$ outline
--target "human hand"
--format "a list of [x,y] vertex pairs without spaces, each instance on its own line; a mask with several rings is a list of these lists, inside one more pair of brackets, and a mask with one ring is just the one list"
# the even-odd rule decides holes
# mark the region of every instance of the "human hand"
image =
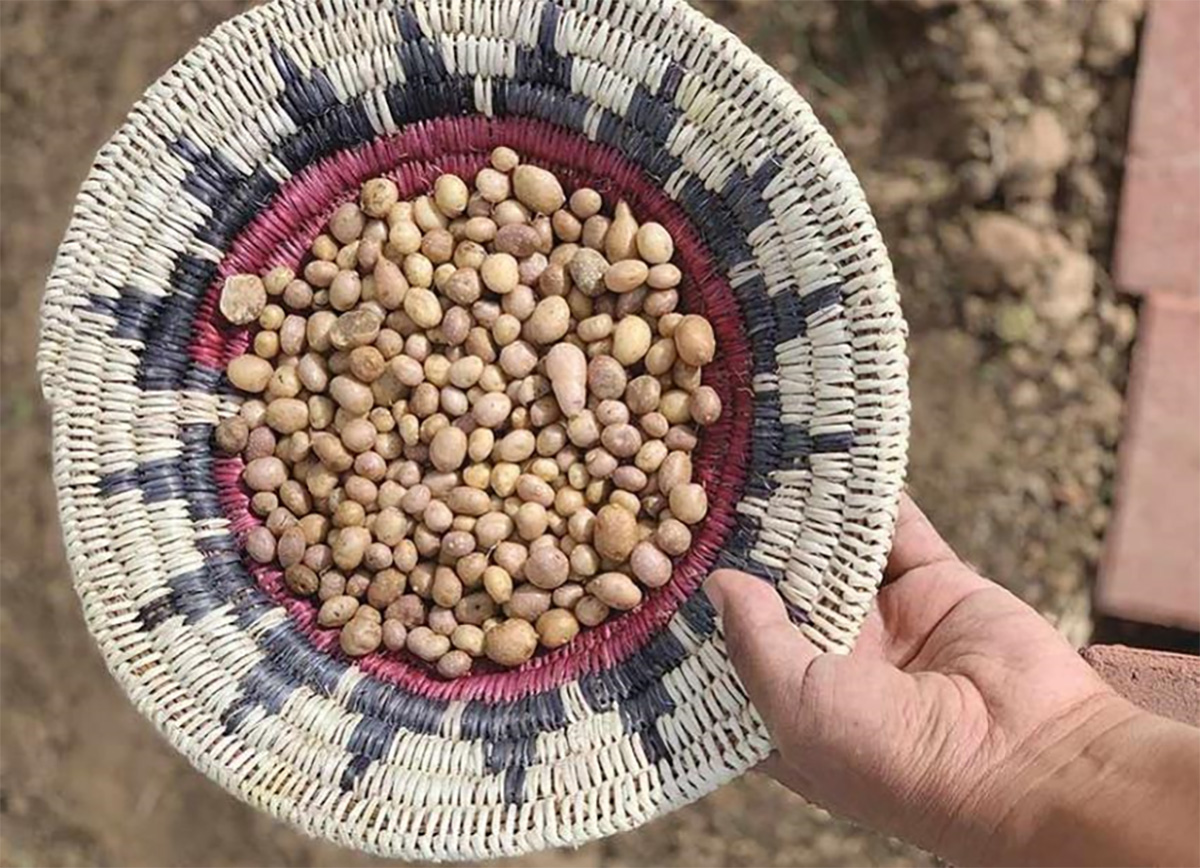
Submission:
[[1124,740],[1144,714],[1117,697],[1051,626],[1011,593],[980,576],[958,559],[914,503],[904,497],[884,586],[851,655],[822,654],[790,624],[779,597],[768,584],[732,571],[717,571],[704,586],[720,615],[731,660],[778,748],[763,769],[793,790],[833,812],[910,841],[955,861],[1056,861],[1051,852],[1029,853],[1029,845],[1041,834],[1035,806],[1045,780],[1059,774],[1072,781],[1081,757],[1088,757],[1115,738]]

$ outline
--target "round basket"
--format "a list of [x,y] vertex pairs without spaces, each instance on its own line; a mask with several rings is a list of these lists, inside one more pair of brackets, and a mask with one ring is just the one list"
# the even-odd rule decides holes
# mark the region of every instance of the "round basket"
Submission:
[[[114,674],[138,707],[192,763],[234,794],[315,835],[375,853],[428,860],[494,857],[583,841],[625,830],[697,798],[762,760],[771,744],[724,654],[720,628],[699,584],[715,566],[740,568],[776,585],[800,630],[825,650],[850,648],[882,575],[905,465],[908,414],[904,327],[889,263],[856,178],[803,99],[729,33],[676,0],[287,0],[268,4],[222,25],[153,86],[95,160],[46,289],[39,368],[53,415],[55,470],[66,544],[87,622]],[[216,295],[227,274],[298,262],[330,213],[367,177],[386,172],[408,196],[426,190],[441,170],[472,177],[499,143],[558,173],[570,187],[586,183],[670,228],[677,242],[684,305],[715,322],[720,352],[710,379],[731,411],[706,435],[696,463],[713,509],[672,580],[639,608],[516,670],[442,682],[393,654],[347,660],[310,605],[283,592],[278,572],[246,563],[238,538],[256,523],[239,484],[240,460],[216,457],[209,443],[215,423],[238,408],[223,365],[249,341],[216,313]]]

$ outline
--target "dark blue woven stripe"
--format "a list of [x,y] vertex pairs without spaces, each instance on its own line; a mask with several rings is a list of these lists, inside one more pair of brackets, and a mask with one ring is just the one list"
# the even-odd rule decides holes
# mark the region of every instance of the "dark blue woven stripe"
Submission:
[[767,157],[748,177],[749,184],[760,196],[782,170],[783,166],[775,157]]
[[634,89],[627,114],[627,120],[645,130],[652,139],[660,146],[665,143],[677,123],[682,111],[673,105],[650,93],[645,86],[639,84]]
[[114,471],[101,477],[99,481],[99,487],[102,496],[110,497],[136,489],[141,491],[144,503],[152,503],[170,499],[181,499],[186,497],[186,489],[180,476],[181,458],[163,458],[148,461],[138,465],[134,468]]
[[835,432],[813,436],[807,426],[787,424],[783,426],[783,441],[782,457],[791,463],[801,463],[813,454],[840,452],[848,452],[854,445],[854,432]]
[[190,364],[188,352],[195,315],[208,286],[216,275],[217,264],[186,254],[179,254],[170,279],[170,293],[148,335],[138,371],[138,386],[144,390],[178,389]]
[[771,298],[780,342],[785,342],[806,334],[807,325],[800,298],[796,292],[794,286],[789,285],[779,293]]
[[562,9],[558,3],[552,0],[543,6],[537,38],[538,49],[545,54],[556,54],[554,44],[557,27],[562,15]]
[[218,152],[207,152],[185,137],[181,137],[168,144],[171,151],[193,166],[182,182],[182,187],[186,192],[205,204],[214,207],[220,203],[228,191],[241,180],[241,174],[226,157]]
[[665,101],[673,103],[684,74],[683,68],[674,61],[670,61],[663,75],[658,92],[658,96]]
[[841,302],[843,293],[843,286],[839,283],[833,283],[814,290],[806,294],[801,300],[801,305],[804,316],[808,317],[818,312]]
[[165,621],[177,614],[173,599],[169,593],[141,607],[138,613],[138,618],[144,631],[151,631]]
[[91,296],[89,306],[92,311],[113,317],[116,321],[111,333],[114,338],[122,339],[143,340],[159,311],[164,299],[126,285],[119,292],[119,299],[96,295]]
[[[748,547],[735,549],[731,542],[721,553],[716,563],[717,568],[734,569],[744,572],[769,583],[773,586],[777,586],[784,577],[783,571],[779,568],[764,564],[750,557],[752,549]],[[754,527],[755,523],[747,521],[745,528]],[[748,541],[752,544],[756,541],[752,538]]]
[[288,673],[271,666],[267,661],[260,661],[247,672],[240,682],[241,696],[222,715],[221,720],[227,733],[232,734],[238,730],[254,708],[259,707],[272,714],[277,714],[293,691],[300,686],[298,681]]
[[[182,478],[185,491],[187,495],[190,517],[197,521],[219,518],[224,515],[217,492],[210,483],[213,477],[214,459],[211,444],[214,425],[197,423],[181,426],[180,439],[183,445]],[[232,539],[226,536],[217,539]]]
[[358,780],[366,771],[373,760],[367,755],[359,754],[352,756],[339,781],[340,789],[344,791],[351,791]]
[[655,765],[664,760],[670,761],[672,757],[656,726],[658,718],[675,711],[676,705],[662,682],[656,682],[649,685],[644,691],[619,703],[618,707],[624,728],[627,733],[637,736],[649,761]]
[[550,89],[545,85],[526,84],[508,80],[496,80],[493,84],[493,110],[497,117],[515,116],[537,118],[578,131],[583,129],[590,103],[583,97],[564,91]]
[[602,711],[609,709],[643,693],[648,687],[659,681],[664,674],[679,665],[686,656],[686,650],[676,636],[669,630],[664,630],[652,638],[647,644],[620,663],[609,669],[588,674],[580,678],[579,684],[586,701],[593,710]]
[[535,47],[519,46],[516,53],[515,76],[517,80],[550,84],[567,91],[570,89],[573,58],[559,54],[554,49],[554,38],[562,10],[556,2],[547,2],[542,10]]
[[742,231],[748,234],[773,218],[768,205],[746,171],[739,166],[734,166],[725,188],[731,209]]
[[232,186],[227,196],[214,206],[212,219],[197,231],[197,237],[204,242],[220,249],[227,250],[231,242],[245,227],[252,218],[266,207],[278,191],[279,183],[265,168],[259,168],[243,182]]
[[685,601],[678,610],[680,616],[698,638],[702,639],[710,635],[715,631],[716,623],[716,613],[711,603],[701,589],[697,591]]
[[403,40],[398,48],[401,63],[407,80],[444,79],[448,74],[444,61],[434,41],[426,37],[422,32],[418,21],[411,9],[405,5],[396,5],[395,14],[398,28]]
[[305,635],[288,619],[273,626],[262,636],[260,643],[272,666],[287,674],[299,684],[305,684],[320,694],[331,695],[349,665],[343,660],[316,649]]
[[542,693],[525,696],[517,700],[499,705],[480,701],[471,701],[464,706],[460,721],[460,728],[465,738],[498,741],[535,736],[542,732],[561,728],[567,721],[565,706],[557,688]]
[[281,47],[273,45],[271,49],[271,58],[284,83],[284,89],[279,98],[279,105],[300,127],[319,117],[338,102],[336,94],[327,76],[322,70],[314,68],[310,76],[306,77],[290,56]]
[[444,700],[431,699],[420,695],[407,693],[397,685],[372,678],[364,678],[355,687],[348,698],[347,707],[353,712],[359,712],[372,717],[396,730],[401,728],[420,733],[431,734],[438,732],[448,703]]

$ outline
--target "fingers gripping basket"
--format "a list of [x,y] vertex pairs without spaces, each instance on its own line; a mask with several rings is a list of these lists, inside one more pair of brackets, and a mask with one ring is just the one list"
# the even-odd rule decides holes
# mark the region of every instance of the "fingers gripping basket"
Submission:
[[[718,624],[698,584],[715,566],[739,567],[775,584],[802,632],[827,650],[850,647],[882,574],[904,468],[907,432],[905,331],[888,261],[854,174],[804,102],[771,70],[722,29],[681,3],[574,0],[298,0],[268,4],[220,27],[151,89],[95,161],[46,290],[39,369],[53,411],[56,479],[67,546],[87,621],[116,677],[139,707],[194,764],[238,796],[319,836],[378,853],[419,858],[477,858],[580,842],[630,828],[702,795],[763,759],[770,742],[726,660]],[[387,172],[408,197],[426,189],[441,170],[472,177],[498,143],[510,145],[574,185],[588,184],[669,227],[677,241],[684,304],[715,322],[719,352],[712,379],[728,410],[707,436],[695,463],[713,506],[692,550],[640,608],[517,670],[442,683],[393,654],[348,661],[315,621],[312,605],[285,594],[278,573],[243,561],[238,538],[256,522],[238,485],[239,461],[214,456],[212,426],[237,406],[221,371],[249,339],[216,314],[216,293],[228,274],[298,262],[330,212],[367,177]]]

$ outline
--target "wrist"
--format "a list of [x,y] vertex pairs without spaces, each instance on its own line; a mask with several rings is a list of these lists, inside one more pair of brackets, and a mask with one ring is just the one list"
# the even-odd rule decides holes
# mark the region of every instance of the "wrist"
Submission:
[[1041,727],[1012,749],[979,789],[962,815],[973,818],[964,823],[953,853],[945,854],[963,864],[998,864],[1013,865],[1055,861],[1053,848],[1075,848],[1074,831],[1082,832],[1105,801],[1107,791],[1120,786],[1121,772],[1155,718],[1118,696],[1105,691],[1083,701]]

